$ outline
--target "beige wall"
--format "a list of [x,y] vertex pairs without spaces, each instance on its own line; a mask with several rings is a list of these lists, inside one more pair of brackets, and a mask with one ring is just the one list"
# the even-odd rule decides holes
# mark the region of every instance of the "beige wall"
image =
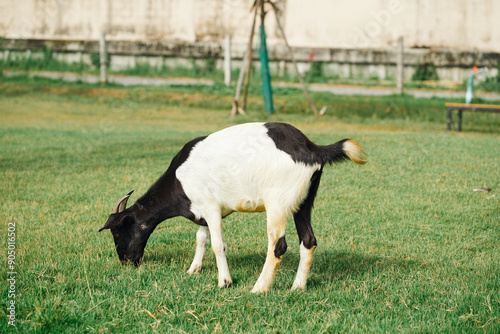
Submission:
[[[287,3],[287,30],[291,42],[295,45],[321,46],[326,44],[331,47],[379,48],[396,45],[398,36],[405,36],[405,46],[416,47],[448,48],[474,50],[500,51],[500,0],[353,0],[349,1],[319,0],[310,1],[290,0]],[[307,5],[314,2],[315,6]]]
[[[464,50],[500,51],[500,0],[290,0],[279,3],[283,10],[282,19],[289,41],[293,46],[337,48],[381,48],[394,47],[398,36],[404,36],[406,47],[450,48]],[[0,0],[0,36],[7,38],[80,39],[97,40],[102,29],[107,30],[109,39],[122,40],[174,40],[190,42],[203,41],[219,41],[227,33],[232,34],[234,44],[242,44],[246,42],[251,22],[250,5],[252,0],[17,0]],[[274,14],[269,14],[266,24],[270,44],[282,44],[275,23]]]

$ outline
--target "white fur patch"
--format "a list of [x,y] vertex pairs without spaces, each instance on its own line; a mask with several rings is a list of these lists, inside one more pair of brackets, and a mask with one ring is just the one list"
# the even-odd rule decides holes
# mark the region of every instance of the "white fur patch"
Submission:
[[317,246],[313,246],[310,250],[306,248],[302,242],[300,245],[300,259],[299,266],[297,272],[296,277],[292,286],[291,290],[301,289],[304,290],[306,289],[307,278],[309,274],[310,267],[312,263],[313,257],[313,253],[316,247]]
[[263,123],[249,123],[231,127],[217,132],[197,144],[192,150],[187,160],[178,168],[176,175],[181,183],[186,194],[192,203],[191,210],[197,218],[204,217],[206,207],[216,205],[220,208],[223,215],[235,211],[254,212],[278,208],[287,214],[296,211],[306,196],[311,178],[314,172],[320,169],[320,164],[308,166],[302,163],[295,163],[288,154],[276,148],[272,139],[268,137],[266,128]]
[[188,271],[189,274],[197,274],[201,272],[202,268],[202,263],[206,248],[206,246],[210,239],[209,229],[205,226],[200,226],[196,236],[197,245],[194,259]]

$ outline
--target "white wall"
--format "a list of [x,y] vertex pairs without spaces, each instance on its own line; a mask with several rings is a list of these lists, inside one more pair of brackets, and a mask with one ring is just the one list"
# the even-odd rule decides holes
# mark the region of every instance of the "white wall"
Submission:
[[395,46],[398,36],[405,36],[405,46],[414,47],[448,48],[472,50],[500,51],[500,1],[496,0],[356,0],[346,1],[324,0],[305,1],[299,0],[287,0],[287,31],[294,45],[363,48],[384,48],[388,46]]
[[[283,10],[282,19],[289,41],[293,46],[339,48],[381,48],[394,47],[398,36],[404,36],[406,47],[449,48],[463,50],[476,50],[500,52],[500,0],[289,0],[279,3]],[[227,33],[232,33],[234,44],[245,44],[250,27],[252,15],[249,9],[254,0],[15,0],[0,0],[0,36],[7,38],[76,39],[97,40],[102,29],[107,30],[109,39],[122,40],[174,40],[190,42],[203,41],[218,41]],[[267,19],[266,26],[270,44],[283,44],[276,27],[274,15],[270,14]]]

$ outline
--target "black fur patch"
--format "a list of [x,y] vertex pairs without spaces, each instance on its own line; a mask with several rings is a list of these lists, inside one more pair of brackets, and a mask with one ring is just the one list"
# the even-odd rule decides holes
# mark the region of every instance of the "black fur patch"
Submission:
[[343,150],[343,143],[348,139],[344,139],[333,144],[324,146],[317,145],[311,141],[299,130],[289,124],[283,123],[278,123],[270,122],[263,125],[268,129],[268,135],[274,142],[277,148],[283,151],[291,156],[294,162],[301,162],[307,165],[321,164],[322,166],[328,163],[334,163],[349,159]]
[[172,160],[170,165],[166,172],[156,181],[142,197],[138,199],[135,205],[140,206],[139,213],[145,221],[153,222],[156,225],[169,218],[180,216],[185,217],[200,225],[206,225],[205,220],[196,220],[194,215],[190,210],[191,202],[185,193],[180,182],[175,176],[176,171],[188,158],[195,145],[206,138],[206,136],[197,138],[187,143]]
[[283,236],[276,242],[274,253],[276,258],[280,258],[286,252],[287,248],[287,244],[285,238],[285,236]]
[[205,219],[203,218],[202,218],[198,220],[193,220],[194,222],[195,223],[201,226],[208,226],[208,225]]
[[318,190],[322,173],[322,169],[315,172],[311,178],[309,191],[307,197],[301,205],[298,211],[294,214],[294,218],[297,231],[299,238],[299,243],[303,243],[306,248],[310,250],[313,246],[317,246],[317,242],[312,229],[311,222],[311,213],[316,195]]
[[200,137],[186,144],[181,150],[173,159],[168,169],[149,189],[142,197],[137,200],[135,204],[120,213],[112,214],[105,225],[101,230],[110,228],[113,235],[117,252],[120,259],[123,263],[130,261],[137,265],[142,256],[149,237],[159,223],[169,218],[179,216],[183,216],[196,222],[202,225],[206,225],[206,221],[203,219],[196,220],[194,215],[190,210],[191,202],[185,193],[180,182],[176,177],[176,170],[180,166],[188,159],[189,155],[193,148],[198,142],[202,141],[206,137]]
[[294,162],[301,162],[308,165],[321,164],[323,163],[321,156],[322,154],[321,149],[307,138],[303,133],[291,125],[284,123],[275,123],[271,122],[263,124],[268,130],[268,135],[274,142],[277,148],[283,151],[291,156]]

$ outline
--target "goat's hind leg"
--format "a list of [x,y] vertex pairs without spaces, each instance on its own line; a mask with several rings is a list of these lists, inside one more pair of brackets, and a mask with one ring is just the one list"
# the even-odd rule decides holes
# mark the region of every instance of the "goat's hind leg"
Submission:
[[267,213],[267,222],[268,244],[267,257],[262,271],[251,292],[254,293],[267,293],[270,289],[275,273],[281,261],[283,254],[286,252],[287,246],[285,239],[285,230],[287,219],[287,217],[280,213],[274,213],[268,210]]
[[195,255],[192,263],[188,271],[188,274],[199,274],[202,269],[202,263],[206,248],[207,245],[210,240],[210,234],[208,226],[200,226],[196,234],[196,243],[197,245]]
[[298,210],[294,215],[294,219],[300,243],[300,260],[295,280],[292,286],[291,290],[301,289],[306,290],[307,279],[313,258],[313,253],[317,245],[317,242],[312,229],[311,222],[311,213],[321,176],[321,169],[320,171],[315,172],[312,177],[308,195]]
[[300,260],[299,265],[297,271],[296,277],[292,286],[291,290],[296,290],[298,289],[305,290],[307,285],[307,280],[312,262],[313,258],[313,253],[316,248],[316,245],[307,245],[302,242],[300,244]]

